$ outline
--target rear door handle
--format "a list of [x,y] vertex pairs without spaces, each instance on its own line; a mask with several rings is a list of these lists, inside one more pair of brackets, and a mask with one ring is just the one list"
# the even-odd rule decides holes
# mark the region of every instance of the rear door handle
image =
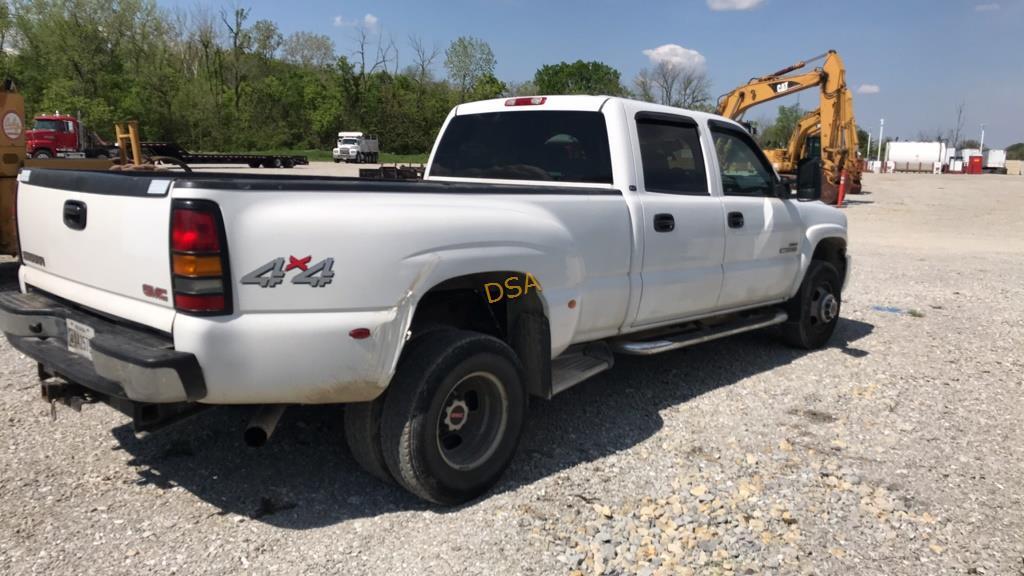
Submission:
[[654,230],[657,232],[670,232],[674,230],[675,224],[673,214],[663,213],[654,215]]
[[731,228],[742,228],[744,225],[744,217],[742,212],[728,212],[728,226]]
[[82,230],[86,227],[87,219],[87,207],[85,203],[77,200],[67,200],[63,206],[63,220],[66,226],[74,230]]

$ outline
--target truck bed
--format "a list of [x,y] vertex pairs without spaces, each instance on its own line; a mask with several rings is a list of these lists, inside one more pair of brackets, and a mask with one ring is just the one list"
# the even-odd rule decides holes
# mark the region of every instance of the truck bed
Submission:
[[290,190],[365,193],[492,194],[622,195],[620,190],[607,187],[580,187],[524,185],[371,179],[347,177],[265,174],[245,174],[213,172],[194,173],[162,172],[135,173],[129,172],[32,169],[23,171],[19,181],[35,185],[66,190],[103,194],[130,195],[146,195],[153,181],[173,182],[175,188],[187,188],[248,191],[286,191]]

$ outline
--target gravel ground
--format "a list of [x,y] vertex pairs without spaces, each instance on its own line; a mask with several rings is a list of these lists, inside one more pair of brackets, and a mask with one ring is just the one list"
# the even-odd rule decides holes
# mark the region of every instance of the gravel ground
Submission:
[[[783,348],[767,334],[751,334],[650,359],[621,357],[615,369],[548,402],[535,401],[519,455],[496,490],[473,504],[451,509],[432,508],[359,472],[344,446],[337,409],[306,408],[290,410],[269,446],[251,451],[240,443],[245,414],[241,409],[210,410],[174,428],[137,439],[126,418],[103,406],[86,406],[81,414],[58,408],[56,423],[38,398],[34,364],[0,341],[0,571],[5,574],[629,574],[1024,574],[1024,385],[1024,226],[1024,177],[866,175],[866,193],[848,205],[855,270],[833,345],[810,355]],[[10,284],[13,267],[1,271]]]

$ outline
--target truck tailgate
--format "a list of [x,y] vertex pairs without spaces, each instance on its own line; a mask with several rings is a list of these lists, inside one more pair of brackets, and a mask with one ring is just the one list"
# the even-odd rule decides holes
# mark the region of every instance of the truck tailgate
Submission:
[[23,264],[20,274],[25,284],[95,310],[168,332],[172,326],[175,313],[171,299],[171,276],[169,256],[170,194],[171,179],[137,174],[51,170],[24,170],[20,177],[17,208],[19,233]]

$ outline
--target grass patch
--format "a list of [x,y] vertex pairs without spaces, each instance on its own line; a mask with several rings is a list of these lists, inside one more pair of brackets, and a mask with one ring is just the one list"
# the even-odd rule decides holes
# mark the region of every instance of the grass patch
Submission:
[[[292,155],[307,156],[310,161],[333,161],[331,150],[307,149],[305,150],[276,150],[245,152],[249,154],[286,155]],[[380,162],[389,164],[394,163],[407,164],[426,163],[428,155],[427,153],[413,154],[397,154],[385,152],[380,152]]]

